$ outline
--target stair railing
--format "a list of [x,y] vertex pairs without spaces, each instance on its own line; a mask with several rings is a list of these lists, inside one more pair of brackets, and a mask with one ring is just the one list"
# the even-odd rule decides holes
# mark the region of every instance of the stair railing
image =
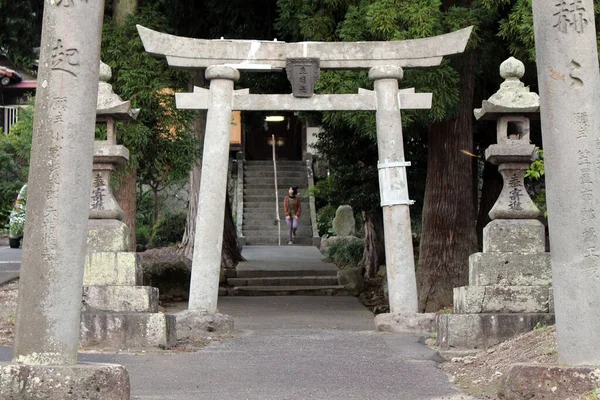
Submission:
[[276,135],[272,134],[272,153],[274,173],[275,198],[276,214],[276,219],[278,227],[278,246],[281,246],[281,221],[279,211],[279,202],[278,189],[277,174],[276,151],[276,145],[275,136]]

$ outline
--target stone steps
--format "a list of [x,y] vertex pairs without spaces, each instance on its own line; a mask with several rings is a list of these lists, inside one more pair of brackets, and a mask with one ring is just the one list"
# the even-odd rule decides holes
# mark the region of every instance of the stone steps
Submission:
[[[306,170],[286,170],[282,171],[278,170],[277,172],[278,180],[282,180],[288,178],[301,178],[306,177]],[[245,170],[244,174],[246,178],[250,178],[261,177],[274,179],[274,174],[273,170],[267,171],[269,170]]]
[[[274,185],[274,179],[271,175],[271,177],[244,177],[244,187],[249,188],[259,185]],[[288,188],[292,186],[297,186],[299,187],[306,184],[307,179],[306,176],[301,177],[292,177],[285,179],[278,178],[278,187],[284,188]]]
[[[244,167],[260,167],[269,166],[272,168],[273,164],[273,160],[261,160],[257,161],[249,160],[244,162]],[[277,167],[284,166],[300,166],[305,165],[303,161],[277,160]]]
[[[248,237],[267,237],[277,235],[278,231],[277,226],[269,225],[271,226],[250,226],[244,228],[245,236]],[[296,231],[296,238],[301,237],[307,236],[308,237],[312,236],[312,227],[301,227]],[[281,231],[282,237],[287,237],[287,226],[283,222]]]
[[252,287],[263,286],[279,286],[277,287],[286,286],[286,287],[293,286],[302,286],[306,287],[313,286],[338,286],[338,281],[336,276],[278,276],[276,277],[271,276],[267,277],[245,278],[228,278],[228,284],[235,287],[240,286],[248,286]]
[[236,272],[237,278],[243,278],[248,279],[257,278],[280,277],[319,277],[323,276],[328,277],[337,277],[337,271],[333,270],[282,270],[260,269],[253,269],[251,270],[237,270]]
[[[278,241],[276,236],[267,237],[253,236],[249,237],[245,236],[245,245],[277,245]],[[313,246],[313,241],[312,237],[296,237],[294,240],[294,245],[307,246]],[[282,235],[281,244],[285,246],[288,240],[287,237]]]
[[323,296],[350,295],[343,286],[336,285],[334,286],[239,286],[228,290],[228,294],[234,296],[307,296]]
[[[279,198],[279,213],[281,221],[281,233],[279,237],[276,219],[274,172],[272,161],[248,161],[244,163],[244,213],[242,231],[247,245],[274,245],[278,244],[280,236],[282,244],[287,244],[288,240],[287,225],[285,219],[283,203],[290,186],[298,186],[301,193],[305,193],[308,186],[306,164],[302,161],[282,161],[277,163],[277,171],[278,187],[277,194]],[[300,245],[312,245],[312,230],[308,198],[302,198],[303,211],[300,220],[300,227],[296,233],[295,244]]]

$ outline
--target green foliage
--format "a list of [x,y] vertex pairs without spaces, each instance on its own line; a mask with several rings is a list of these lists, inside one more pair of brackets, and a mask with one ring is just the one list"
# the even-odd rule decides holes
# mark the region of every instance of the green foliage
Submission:
[[541,322],[537,322],[535,326],[533,330],[533,331],[538,332],[547,332],[549,328],[548,327],[547,325]]
[[446,315],[453,314],[453,308],[452,306],[448,306],[441,309],[436,313],[438,314],[442,314]]
[[121,125],[117,128],[119,142],[125,145],[131,152],[131,165],[136,167],[138,183],[149,185],[154,195],[170,184],[188,178],[188,174],[193,164],[200,156],[200,147],[189,128],[195,113],[176,109],[174,102],[174,93],[185,89],[192,74],[169,68],[165,60],[156,58],[145,52],[136,28],[136,24],[160,31],[167,32],[171,31],[165,16],[152,6],[141,7],[139,14],[128,16],[124,24],[120,25],[115,21],[110,19],[105,22],[102,41],[102,60],[112,68],[113,77],[111,81],[114,91],[126,99],[131,101],[132,107],[141,109],[136,123]]
[[537,152],[539,156],[538,159],[533,162],[530,166],[525,175],[525,177],[530,179],[537,180],[544,176],[545,172],[544,165],[544,154],[543,150],[539,149],[538,148]]
[[33,49],[40,45],[40,34],[41,30],[44,0],[13,1],[9,0],[0,0],[0,25],[2,28],[0,31],[0,54],[5,53],[8,58],[16,65],[22,67],[33,67],[35,59]]
[[26,204],[27,198],[27,185],[24,185],[19,192],[18,196],[13,206],[13,208],[10,214],[9,231],[9,238],[21,238],[23,235],[25,223]]
[[583,393],[583,400],[596,400],[600,399],[600,389],[598,388],[594,388],[593,390],[587,391]]
[[333,242],[327,251],[327,256],[325,261],[334,263],[341,269],[354,268],[362,265],[363,255],[365,246],[363,240],[342,240]]
[[33,129],[33,99],[29,99],[28,104],[19,110],[19,121],[11,127],[11,131],[6,135],[0,133],[0,226],[4,226],[8,221],[9,210],[11,209],[19,191],[23,185],[27,182]]
[[185,210],[180,212],[174,213],[168,212],[154,225],[152,233],[152,247],[163,247],[176,244],[180,242],[183,236],[186,223],[187,213]]
[[136,235],[136,246],[139,250],[146,249],[151,242],[152,232],[152,228],[148,225],[136,225],[135,231]]
[[546,194],[545,182],[544,155],[544,151],[538,148],[538,159],[531,164],[525,175],[526,180],[529,181],[528,189],[533,192],[532,199],[534,203],[543,213],[545,217],[547,217]]
[[336,208],[333,206],[328,204],[318,210],[317,215],[317,224],[318,232],[320,237],[326,237],[331,236],[335,233],[333,233],[332,223],[336,213]]

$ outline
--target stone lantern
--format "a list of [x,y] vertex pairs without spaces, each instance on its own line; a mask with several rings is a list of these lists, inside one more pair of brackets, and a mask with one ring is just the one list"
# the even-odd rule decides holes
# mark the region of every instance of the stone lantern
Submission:
[[107,350],[157,348],[168,348],[176,342],[175,317],[158,312],[158,288],[142,286],[142,271],[137,253],[129,251],[129,230],[123,222],[124,213],[114,197],[110,185],[111,176],[116,166],[123,164],[129,159],[129,150],[123,146],[116,144],[116,122],[136,119],[139,110],[131,109],[129,101],[124,101],[112,91],[112,86],[106,82],[111,78],[111,71],[108,65],[102,63],[100,69],[100,79],[98,91],[97,122],[107,124],[107,139],[94,141],[93,174],[88,225],[88,246],[85,267],[80,343],[88,347],[92,346]]
[[[124,217],[124,213],[114,197],[110,184],[110,179],[116,167],[125,163],[129,160],[129,152],[127,148],[116,143],[116,120],[127,121],[137,118],[139,110],[131,108],[129,101],[124,101],[112,91],[112,86],[108,82],[112,75],[110,67],[101,62],[100,71],[100,79],[98,91],[97,112],[97,123],[105,123],[107,127],[107,140],[96,140],[94,144],[93,172],[90,211],[90,220],[113,220],[103,225],[110,224],[126,233],[127,229],[122,221]],[[129,235],[122,235],[128,241],[121,246],[124,248],[118,250],[125,251],[129,250]],[[97,242],[91,246],[103,244]],[[93,223],[90,225],[98,225]]]
[[496,93],[482,103],[482,108],[474,111],[476,119],[497,120],[497,144],[491,145],[485,152],[486,160],[496,165],[503,178],[503,187],[498,199],[489,214],[492,220],[483,230],[483,252],[472,254],[469,258],[469,286],[454,288],[454,314],[437,316],[437,338],[441,349],[446,350],[453,348],[479,349],[489,347],[524,332],[531,331],[537,323],[550,324],[554,322],[551,285],[550,253],[545,252],[545,227],[537,218],[541,214],[524,187],[524,177],[531,163],[538,158],[537,147],[530,143],[530,116],[536,116],[539,111],[539,96],[531,91],[520,81],[525,71],[523,63],[512,57],[500,65],[500,74],[505,80]]

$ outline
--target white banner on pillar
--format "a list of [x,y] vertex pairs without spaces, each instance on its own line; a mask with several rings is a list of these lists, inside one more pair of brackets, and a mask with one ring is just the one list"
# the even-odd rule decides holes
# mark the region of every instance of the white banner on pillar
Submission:
[[412,164],[409,162],[401,161],[399,162],[388,162],[378,164],[380,188],[381,205],[382,207],[398,205],[410,205],[414,204],[414,201],[403,197],[407,195],[408,191],[407,187],[406,168]]

